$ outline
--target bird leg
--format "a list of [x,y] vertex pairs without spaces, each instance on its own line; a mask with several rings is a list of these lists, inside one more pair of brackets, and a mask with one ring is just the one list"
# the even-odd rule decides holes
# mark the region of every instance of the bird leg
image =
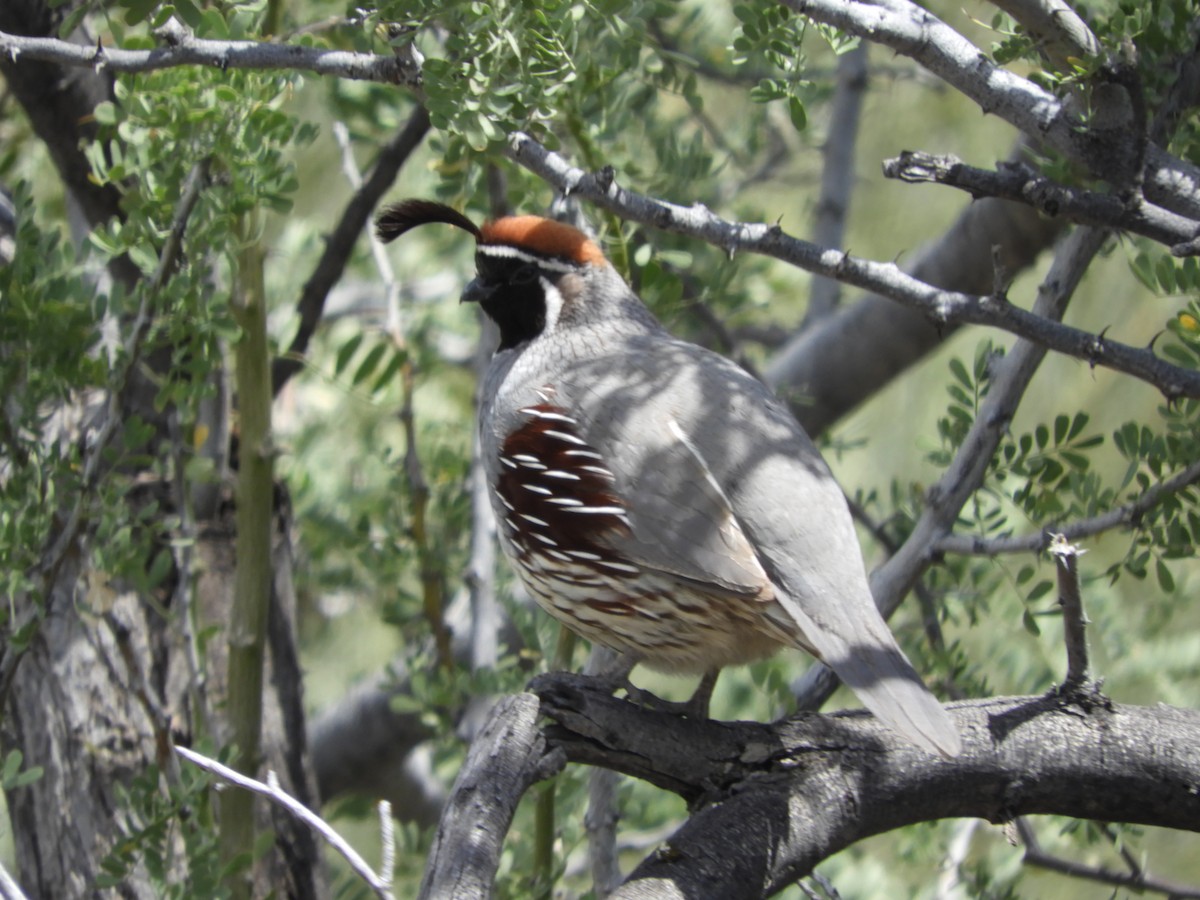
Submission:
[[702,721],[709,718],[709,705],[720,669],[710,670],[704,674],[696,690],[688,701],[680,702],[667,701],[644,689],[634,686],[628,676],[639,660],[629,655],[623,655],[598,667],[591,674],[603,689],[615,693],[622,689],[629,700],[643,707],[671,713]]

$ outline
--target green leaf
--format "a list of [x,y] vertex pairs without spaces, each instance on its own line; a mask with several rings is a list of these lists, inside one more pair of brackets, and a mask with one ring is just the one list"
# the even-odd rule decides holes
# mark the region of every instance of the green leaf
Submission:
[[804,106],[798,97],[792,96],[788,100],[789,113],[793,126],[797,131],[802,132],[806,130],[807,122],[807,118]]
[[110,101],[103,101],[95,105],[93,112],[93,117],[98,124],[109,126],[116,124],[117,120],[117,112],[115,104]]
[[202,11],[192,0],[173,0],[178,15],[188,26],[194,29],[200,29],[203,24],[204,18]]
[[1033,603],[1039,600],[1053,590],[1053,582],[1044,579],[1036,584],[1027,596],[1027,603]]
[[357,386],[374,372],[388,348],[387,344],[380,342],[371,348],[356,370],[352,379],[352,385]]
[[335,376],[339,376],[344,371],[350,360],[358,350],[364,338],[364,332],[358,332],[350,337],[338,350],[336,355],[334,372]]
[[1173,593],[1175,590],[1175,581],[1168,567],[1164,561],[1160,559],[1156,561],[1156,574],[1158,582],[1162,590],[1166,593]]
[[1029,610],[1024,610],[1022,617],[1022,623],[1025,630],[1034,636],[1040,636],[1041,632],[1035,618]]

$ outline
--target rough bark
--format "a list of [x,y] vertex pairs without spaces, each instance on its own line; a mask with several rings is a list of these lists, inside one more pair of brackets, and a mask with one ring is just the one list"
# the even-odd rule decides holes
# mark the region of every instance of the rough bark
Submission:
[[[169,585],[149,598],[110,582],[106,573],[88,569],[79,553],[72,553],[59,569],[43,621],[16,672],[8,702],[4,745],[23,751],[26,765],[44,767],[42,779],[8,794],[20,884],[33,897],[97,897],[94,883],[102,862],[121,838],[126,812],[122,793],[137,778],[157,766],[161,790],[178,780],[178,763],[170,752],[172,742],[188,743],[198,736],[192,724],[205,718],[197,703],[199,686],[191,679],[188,653]],[[264,767],[276,770],[286,791],[315,806],[315,780],[307,764],[300,675],[295,653],[294,598],[291,588],[291,548],[282,514],[274,552],[275,573],[264,728]],[[224,645],[221,631],[232,595],[233,532],[231,511],[227,505],[218,520],[202,526],[196,546],[198,628],[213,627],[204,644],[210,651],[202,669],[211,675],[202,686],[210,708],[219,709],[224,667],[218,664]],[[275,829],[276,845],[259,874],[262,892],[272,889],[286,897],[317,898],[327,895],[319,850],[311,833],[264,803],[259,805],[260,825]],[[157,897],[149,872],[139,864],[121,884],[121,896]],[[186,856],[180,851],[168,876],[187,884]]]
[[913,823],[951,817],[980,817],[1000,824],[1020,815],[1051,814],[1200,831],[1200,799],[1190,787],[1200,775],[1200,712],[1172,708],[1117,705],[1088,688],[1038,697],[999,698],[958,703],[951,710],[965,741],[962,755],[948,761],[910,748],[864,713],[798,716],[775,724],[697,722],[639,707],[608,695],[577,676],[554,675],[535,680],[531,687],[542,699],[542,712],[558,723],[546,729],[547,742],[575,761],[617,769],[683,795],[692,806],[693,814],[668,842],[646,858],[614,896],[624,898],[712,896],[759,899],[808,874],[819,861],[862,838]]

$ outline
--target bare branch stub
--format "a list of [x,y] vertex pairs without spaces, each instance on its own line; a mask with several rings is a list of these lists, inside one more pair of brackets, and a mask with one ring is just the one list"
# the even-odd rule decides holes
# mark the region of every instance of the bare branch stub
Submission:
[[1089,663],[1086,639],[1086,621],[1082,604],[1077,561],[1085,551],[1070,543],[1061,535],[1054,535],[1049,551],[1055,559],[1059,593],[1059,602],[1063,612],[1064,632],[1068,663],[1067,672],[1063,687],[1068,688],[1078,687],[1086,683],[1089,677]]

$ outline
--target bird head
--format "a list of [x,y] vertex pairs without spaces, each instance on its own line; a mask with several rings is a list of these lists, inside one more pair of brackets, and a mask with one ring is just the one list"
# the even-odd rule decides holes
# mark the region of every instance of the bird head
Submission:
[[377,235],[387,243],[415,227],[434,222],[453,225],[472,234],[476,241],[477,276],[466,286],[461,300],[478,303],[500,329],[502,351],[574,323],[603,316],[605,298],[626,296],[628,292],[596,243],[580,230],[557,221],[530,215],[503,217],[478,226],[460,212],[434,201],[411,199],[386,207],[376,221]]

